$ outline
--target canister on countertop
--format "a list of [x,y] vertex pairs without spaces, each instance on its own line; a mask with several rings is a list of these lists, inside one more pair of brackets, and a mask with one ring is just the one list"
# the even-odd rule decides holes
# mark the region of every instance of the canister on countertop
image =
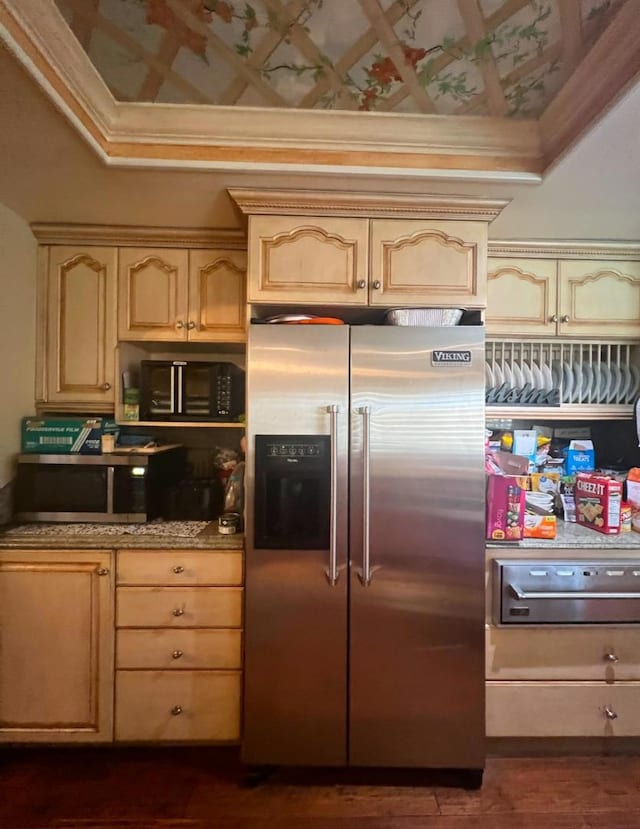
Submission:
[[240,521],[240,513],[223,513],[218,519],[218,530],[220,534],[234,534],[238,532]]

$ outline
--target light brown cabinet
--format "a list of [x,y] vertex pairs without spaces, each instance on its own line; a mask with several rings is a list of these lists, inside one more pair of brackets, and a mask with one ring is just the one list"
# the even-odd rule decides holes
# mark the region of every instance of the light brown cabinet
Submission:
[[118,654],[116,677],[115,738],[120,741],[237,741],[240,736],[242,605],[242,553],[238,551],[220,552],[188,550],[158,551],[118,551],[118,562],[116,615]]
[[157,248],[121,248],[119,254],[119,269],[118,335],[120,340],[171,342],[239,342],[245,340],[245,301],[246,255],[240,250],[196,250]]
[[113,740],[113,671],[114,649],[112,557],[109,551],[2,550],[0,558],[0,742],[104,742]]
[[88,404],[94,407],[114,404],[114,359],[116,343],[116,270],[117,254],[116,249],[105,247],[50,246],[45,251],[46,270],[41,276],[39,304],[44,312],[41,317],[47,326],[39,333],[40,339],[39,357],[43,373],[37,398],[64,408]]
[[486,287],[486,222],[474,222],[396,219],[347,218],[328,216],[251,216],[249,222],[249,275],[248,300],[257,303],[295,303],[358,306],[441,306],[484,307]]
[[490,256],[488,260],[488,279],[486,320],[487,334],[502,336],[561,336],[569,338],[596,338],[607,339],[640,337],[640,261],[604,258],[598,259],[537,258]]

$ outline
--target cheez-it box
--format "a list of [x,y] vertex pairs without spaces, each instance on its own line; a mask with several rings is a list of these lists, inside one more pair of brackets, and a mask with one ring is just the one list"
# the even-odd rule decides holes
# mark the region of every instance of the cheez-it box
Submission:
[[576,478],[575,493],[577,523],[605,534],[618,534],[620,530],[620,511],[622,496],[622,483],[606,476],[601,476],[589,473],[578,473]]

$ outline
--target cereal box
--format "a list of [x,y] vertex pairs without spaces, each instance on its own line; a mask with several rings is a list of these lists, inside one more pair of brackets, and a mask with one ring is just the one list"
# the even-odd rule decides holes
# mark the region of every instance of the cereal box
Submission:
[[577,523],[605,534],[618,534],[620,530],[620,523],[622,492],[622,483],[609,477],[586,473],[577,473],[575,489],[576,515]]
[[525,491],[527,487],[527,478],[523,476],[513,476],[492,475],[488,476],[487,498],[487,527],[486,538],[492,540],[501,540],[516,541],[522,539],[525,507]]

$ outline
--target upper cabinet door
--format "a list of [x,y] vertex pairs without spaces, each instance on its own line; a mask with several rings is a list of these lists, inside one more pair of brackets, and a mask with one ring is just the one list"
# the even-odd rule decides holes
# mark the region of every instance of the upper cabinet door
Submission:
[[414,220],[394,219],[371,220],[371,259],[369,303],[373,305],[436,306],[479,308],[486,306],[487,222]]
[[124,340],[159,341],[183,341],[187,339],[188,308],[188,251],[183,249],[145,248],[120,248],[119,253],[118,327],[119,339]]
[[246,254],[240,251],[230,250],[191,250],[189,265],[189,311],[187,328],[189,341],[218,342],[243,342],[246,338]]
[[557,260],[541,259],[518,259],[488,258],[486,329],[487,334],[505,334],[510,336],[531,335],[546,336],[555,335],[558,318],[556,310],[557,290]]
[[116,249],[96,247],[77,248],[65,246],[49,248],[46,351],[47,355],[47,401],[61,403],[112,403],[114,399],[114,357],[116,342]]
[[249,271],[248,302],[296,302],[310,304],[364,305],[367,301],[368,220],[359,218],[273,216],[251,216],[249,220]]
[[559,266],[559,285],[560,333],[569,336],[583,336],[607,338],[618,337],[640,337],[640,261],[560,261]]

